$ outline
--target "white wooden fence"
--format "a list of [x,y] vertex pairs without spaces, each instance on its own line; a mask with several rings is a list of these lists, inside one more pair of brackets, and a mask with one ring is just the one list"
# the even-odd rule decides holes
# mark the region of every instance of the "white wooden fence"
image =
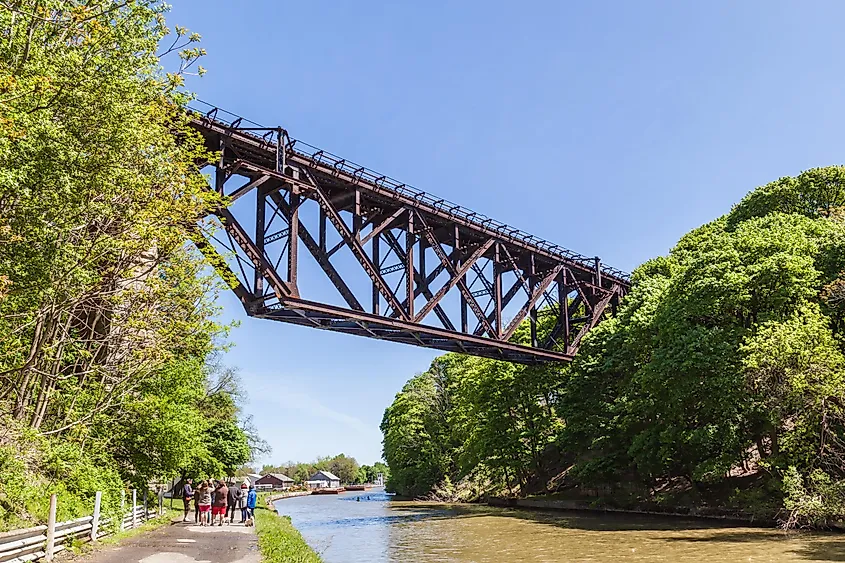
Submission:
[[[56,494],[51,495],[48,524],[0,533],[0,563],[20,563],[43,560],[51,561],[56,553],[65,549],[68,543],[74,540],[84,542],[95,541],[114,532],[117,527],[112,525],[112,520],[107,518],[100,519],[102,493],[96,492],[94,511],[93,515],[59,523],[55,522],[57,505]],[[159,493],[157,507],[149,508],[145,494],[142,504],[138,502],[137,492],[132,490],[132,506],[127,512],[123,510],[124,502],[121,507],[124,515],[119,525],[120,531],[137,527],[151,518],[164,513],[162,503],[162,492]]]

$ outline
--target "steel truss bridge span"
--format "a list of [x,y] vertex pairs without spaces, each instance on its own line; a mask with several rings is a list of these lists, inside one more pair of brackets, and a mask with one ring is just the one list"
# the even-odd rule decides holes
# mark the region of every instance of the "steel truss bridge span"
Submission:
[[[613,313],[631,284],[627,274],[464,208],[415,189],[288,136],[285,129],[264,127],[214,107],[192,104],[191,123],[220,158],[203,166],[213,167],[213,189],[229,198],[229,207],[215,210],[216,230],[203,224],[193,239],[222,275],[250,316],[408,344],[528,364],[571,361],[584,335],[605,316]],[[334,304],[306,298],[311,283],[331,285],[338,296]],[[309,259],[311,276],[316,272],[322,280],[300,279],[302,257]]]

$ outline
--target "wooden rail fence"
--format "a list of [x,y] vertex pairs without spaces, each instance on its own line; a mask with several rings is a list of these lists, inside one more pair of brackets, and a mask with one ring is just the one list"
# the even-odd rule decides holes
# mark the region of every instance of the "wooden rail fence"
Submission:
[[137,492],[132,490],[132,504],[128,511],[124,509],[125,497],[121,507],[123,517],[117,527],[111,518],[100,518],[102,492],[96,492],[94,510],[92,515],[57,523],[56,519],[57,499],[55,494],[51,495],[48,524],[0,533],[0,563],[22,563],[42,560],[51,561],[55,554],[67,548],[72,541],[85,542],[96,541],[117,531],[132,529],[139,526],[148,520],[164,513],[162,492],[159,492],[157,507],[148,507],[146,492],[142,502],[138,503]]

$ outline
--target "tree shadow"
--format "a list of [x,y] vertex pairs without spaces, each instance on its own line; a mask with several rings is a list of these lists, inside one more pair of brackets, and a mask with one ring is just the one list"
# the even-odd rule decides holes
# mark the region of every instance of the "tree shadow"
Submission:
[[784,532],[775,530],[749,530],[735,531],[726,530],[724,531],[718,531],[705,535],[688,536],[684,535],[668,536],[656,538],[667,542],[696,543],[744,543],[753,542],[782,541],[789,538]]
[[[768,527],[754,527],[748,523],[727,522],[716,520],[634,514],[602,513],[563,510],[547,511],[514,509],[472,510],[464,511],[459,508],[457,518],[492,515],[523,519],[550,526],[588,531],[677,532],[673,535],[652,535],[650,539],[667,543],[714,544],[731,544],[783,542],[783,552],[808,560],[834,562],[845,562],[845,535],[835,532],[788,532]],[[791,540],[797,543],[785,543]]]
[[667,516],[629,513],[584,511],[559,509],[549,510],[539,510],[518,508],[489,507],[481,505],[454,505],[453,509],[456,517],[501,516],[521,519],[551,526],[592,531],[675,531],[743,527],[749,525],[700,518]]
[[811,539],[806,545],[791,551],[796,555],[811,560],[816,561],[845,562],[845,540],[819,539]]

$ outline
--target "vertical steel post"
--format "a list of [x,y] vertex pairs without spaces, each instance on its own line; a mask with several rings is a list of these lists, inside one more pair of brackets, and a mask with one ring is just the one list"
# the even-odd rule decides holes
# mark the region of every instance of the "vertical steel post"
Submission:
[[[537,311],[536,304],[531,306],[529,313],[530,335],[532,347],[538,347],[537,328]],[[529,299],[534,293],[537,279],[536,278],[536,271],[535,256],[533,252],[530,255],[528,278],[529,288]]]
[[413,209],[408,209],[408,218],[406,236],[406,291],[408,306],[408,315],[410,319],[414,319],[414,247],[415,243],[414,228],[414,213]]
[[284,139],[286,135],[284,129],[278,126],[276,133],[276,172],[284,175],[285,165],[285,146]]
[[[374,265],[380,270],[381,266],[380,255],[380,240],[381,234],[376,234],[372,239],[372,260]],[[372,313],[379,316],[380,306],[380,293],[374,280],[372,283]]]
[[224,195],[224,185],[226,181],[226,176],[224,166],[225,143],[222,137],[220,139],[220,157],[215,170],[215,189],[219,195]]
[[319,247],[321,251],[325,253],[327,250],[327,217],[324,210],[321,205],[319,212]]
[[56,522],[57,500],[57,496],[55,493],[50,496],[50,501],[48,521],[46,536],[45,559],[48,561],[52,561],[54,557],[55,547],[55,534]]
[[353,235],[359,237],[362,226],[363,220],[362,220],[361,197],[361,193],[360,189],[356,188],[354,194],[353,224]]
[[289,232],[287,281],[293,288],[297,288],[298,266],[298,253],[299,231],[300,223],[299,218],[300,196],[297,186],[291,186],[290,197]]
[[[461,332],[465,334],[469,332],[468,325],[468,304],[463,292],[461,292],[460,295]],[[456,251],[456,268],[460,269],[463,261],[462,258],[460,234],[459,228],[456,224],[454,227],[454,247]],[[466,280],[465,274],[463,277],[464,281]]]
[[422,284],[425,284],[426,276],[426,267],[425,260],[427,244],[427,240],[424,236],[419,239],[419,268],[418,272],[419,274],[419,278]]
[[144,511],[142,516],[142,520],[145,521],[148,519],[149,510],[148,512],[148,488],[146,485],[143,494],[143,507]]
[[601,267],[601,263],[600,259],[597,255],[594,259],[595,264],[595,268],[596,286],[600,288],[602,284]]
[[[255,243],[260,256],[264,256],[265,252],[265,230],[266,202],[266,193],[263,186],[259,186],[256,195],[256,211],[255,234]],[[254,296],[256,300],[261,299],[264,293],[263,280],[263,273],[259,264],[254,264]]]
[[135,529],[137,526],[137,490],[133,488],[132,495],[132,518],[131,520],[132,524],[132,529]]
[[500,245],[498,242],[494,244],[493,282],[493,296],[495,312],[495,327],[497,335],[500,339],[503,334],[502,311],[502,272],[500,250]]
[[96,542],[98,538],[98,533],[101,511],[101,506],[102,492],[98,490],[95,495],[95,501],[92,522],[91,536],[90,537],[92,542]]
[[564,348],[563,352],[568,352],[570,339],[570,328],[567,299],[568,293],[566,268],[562,268],[558,283],[558,295],[560,314],[561,315],[560,319],[563,329],[563,336]]

